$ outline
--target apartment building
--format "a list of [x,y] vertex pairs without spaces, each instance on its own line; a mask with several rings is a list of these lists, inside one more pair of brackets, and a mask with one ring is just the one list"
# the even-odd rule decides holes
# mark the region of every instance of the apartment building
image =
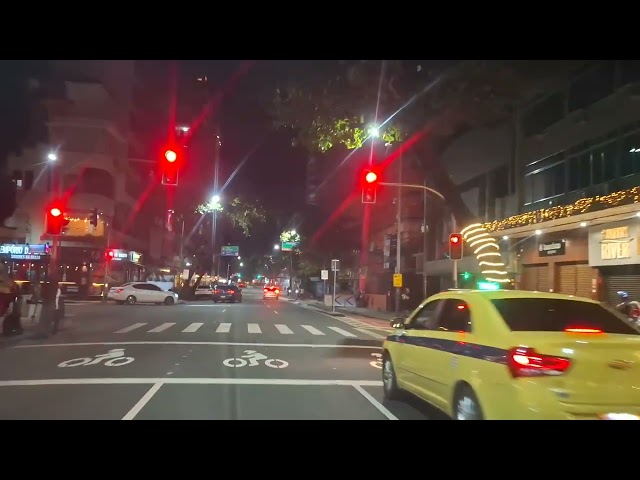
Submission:
[[[148,230],[136,215],[138,198],[136,194],[142,186],[130,172],[128,158],[129,116],[134,70],[134,61],[53,61],[51,78],[32,79],[33,93],[39,97],[47,117],[48,142],[8,158],[8,168],[18,187],[18,208],[8,224],[14,227],[9,246],[4,247],[6,259],[18,278],[41,279],[48,271],[48,246],[55,240],[45,233],[45,210],[55,198],[65,198],[70,222],[60,241],[59,258],[59,273],[69,293],[92,294],[99,290],[105,278],[104,250],[107,246],[117,248],[119,258],[110,265],[109,279],[116,282],[140,279],[144,273],[143,258]],[[100,213],[97,228],[90,225],[89,216],[94,208]]]
[[[514,155],[517,213],[511,216],[496,214],[494,220],[472,227],[489,232],[500,246],[504,263],[517,288],[563,293],[588,297],[615,303],[617,291],[625,290],[640,298],[640,100],[640,61],[603,61],[592,63],[566,80],[558,89],[547,93],[517,112]],[[471,251],[468,261],[477,260]]]

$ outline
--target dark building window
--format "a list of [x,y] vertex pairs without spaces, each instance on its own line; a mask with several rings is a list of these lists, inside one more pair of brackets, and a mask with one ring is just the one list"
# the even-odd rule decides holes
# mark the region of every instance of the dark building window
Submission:
[[114,199],[115,189],[115,182],[113,176],[108,172],[104,170],[93,168],[85,168],[79,176],[74,192],[80,194],[95,194],[104,196],[110,199]]
[[566,180],[565,163],[562,162],[530,174],[525,177],[525,203],[533,203],[548,198],[566,193]]
[[568,109],[570,112],[587,107],[612,93],[614,88],[615,66],[615,61],[606,61],[581,74],[572,81],[569,90]]
[[588,152],[569,158],[569,191],[577,190],[589,187],[591,184],[591,158]]
[[535,105],[523,115],[522,124],[522,132],[525,137],[540,133],[563,118],[565,114],[565,96],[563,92],[559,92],[549,96]]
[[33,187],[34,181],[34,174],[33,170],[28,170],[24,172],[23,183],[23,187],[25,190],[29,190]]
[[636,133],[623,138],[621,146],[620,165],[620,177],[638,173],[640,173],[640,133]]

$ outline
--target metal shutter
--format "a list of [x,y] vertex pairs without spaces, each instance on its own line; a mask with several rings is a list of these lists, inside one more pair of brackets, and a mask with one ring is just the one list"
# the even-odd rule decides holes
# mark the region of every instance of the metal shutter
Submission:
[[523,266],[522,282],[521,289],[544,292],[549,292],[548,271],[548,264],[542,264],[540,265],[527,265]]
[[604,277],[606,287],[607,299],[608,303],[612,305],[616,305],[621,302],[616,292],[619,291],[627,291],[630,295],[632,300],[640,301],[640,275],[611,275]]
[[558,279],[557,289],[557,293],[572,295],[588,298],[592,298],[592,280],[595,276],[595,271],[587,264],[564,263],[566,264],[557,263],[556,268],[556,275]]

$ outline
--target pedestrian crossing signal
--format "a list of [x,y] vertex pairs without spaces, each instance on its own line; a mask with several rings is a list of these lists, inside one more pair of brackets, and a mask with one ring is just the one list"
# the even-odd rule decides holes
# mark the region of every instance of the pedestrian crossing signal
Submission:
[[375,185],[364,186],[362,192],[362,203],[367,204],[375,204],[377,197],[377,190]]

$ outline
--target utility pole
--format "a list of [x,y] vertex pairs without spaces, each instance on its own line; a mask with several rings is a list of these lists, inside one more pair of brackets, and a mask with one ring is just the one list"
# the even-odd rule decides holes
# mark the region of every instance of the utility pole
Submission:
[[[402,211],[402,187],[403,186],[398,186],[397,211],[397,223],[396,246],[396,264],[395,273],[400,274],[401,272],[401,239],[402,217],[401,219]],[[395,294],[395,312],[399,314],[400,310],[401,287],[397,287]],[[401,152],[398,159],[399,165],[399,176],[398,183],[401,185],[403,180],[403,155]]]
[[[427,210],[427,189],[423,190],[423,267],[422,265],[423,273],[423,299],[426,299],[428,294],[427,266],[428,239]],[[423,183],[426,188],[427,186],[427,182],[426,177]]]
[[[214,142],[214,191],[215,195],[219,195],[218,188],[219,190],[219,171],[221,147],[221,132],[220,119],[218,118],[215,129]],[[212,214],[212,231],[211,238],[212,260],[212,277],[213,275],[213,266],[215,265],[216,253],[216,239],[217,217],[217,211],[214,207]],[[216,273],[219,277],[219,261]]]

